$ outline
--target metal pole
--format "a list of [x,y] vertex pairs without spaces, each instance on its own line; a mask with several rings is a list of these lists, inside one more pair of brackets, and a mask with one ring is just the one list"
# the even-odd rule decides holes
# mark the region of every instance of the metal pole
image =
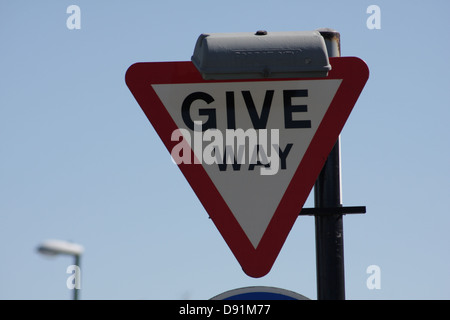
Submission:
[[[318,300],[345,300],[344,250],[343,239],[343,214],[333,214],[329,215],[315,215],[316,254],[317,288],[317,296]],[[341,195],[340,164],[340,138],[338,138],[315,184],[314,199],[315,197],[315,208],[334,208],[342,206]],[[340,57],[340,36],[339,32],[329,29],[318,29],[325,40],[329,57]]]
[[[79,300],[79,289],[77,288],[77,284],[80,279],[75,278],[75,285],[76,283],[73,293],[73,300]],[[78,267],[80,267],[80,255],[76,254],[74,255],[75,259],[75,265]],[[80,274],[76,274],[76,277],[80,277]]]

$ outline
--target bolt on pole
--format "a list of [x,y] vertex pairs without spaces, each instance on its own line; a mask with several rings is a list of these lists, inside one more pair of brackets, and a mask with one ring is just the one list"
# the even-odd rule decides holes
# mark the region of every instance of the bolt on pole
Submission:
[[[345,300],[344,250],[343,239],[343,214],[334,214],[330,215],[315,215],[316,256],[317,288],[317,296],[318,300]],[[314,201],[316,209],[325,208],[336,208],[342,206],[341,193],[340,152],[340,138],[338,138],[324,165],[322,170],[315,184],[314,193]],[[319,29],[320,34],[324,37],[329,57],[340,57],[340,36],[339,32],[329,29]]]

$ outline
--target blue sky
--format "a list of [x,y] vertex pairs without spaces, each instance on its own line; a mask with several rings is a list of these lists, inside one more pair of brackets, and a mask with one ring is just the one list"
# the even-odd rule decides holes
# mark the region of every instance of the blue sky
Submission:
[[[316,299],[314,218],[300,217],[290,233],[270,273],[259,280],[246,276],[224,241],[131,94],[124,81],[126,69],[137,61],[190,61],[197,36],[209,32],[285,31],[310,30],[328,26],[341,33],[342,56],[358,56],[369,65],[370,77],[341,135],[342,147],[343,205],[366,205],[366,215],[348,215],[344,217],[346,299],[450,299],[449,210],[447,204],[450,191],[450,151],[449,44],[445,31],[450,27],[448,17],[450,6],[448,1],[287,1],[195,1],[2,1],[0,5],[0,34],[1,44],[0,75],[0,299],[71,299],[72,293],[66,286],[66,267],[74,262],[70,257],[61,256],[50,259],[37,254],[36,247],[46,239],[71,240],[86,247],[81,261],[82,299],[208,299],[227,290],[253,285],[276,286]],[[68,5],[77,4],[81,10],[81,30],[69,30],[66,25]],[[366,8],[374,4],[381,8],[381,29],[368,30]],[[368,290],[366,268],[376,264],[381,270],[381,289]],[[305,207],[314,205],[311,196]]]

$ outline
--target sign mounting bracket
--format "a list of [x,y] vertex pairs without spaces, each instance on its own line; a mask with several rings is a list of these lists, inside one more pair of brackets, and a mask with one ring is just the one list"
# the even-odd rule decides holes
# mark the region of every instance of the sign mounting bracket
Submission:
[[319,208],[303,208],[299,214],[299,216],[327,216],[336,214],[340,215],[351,214],[365,214],[366,212],[366,206],[341,206],[341,207]]

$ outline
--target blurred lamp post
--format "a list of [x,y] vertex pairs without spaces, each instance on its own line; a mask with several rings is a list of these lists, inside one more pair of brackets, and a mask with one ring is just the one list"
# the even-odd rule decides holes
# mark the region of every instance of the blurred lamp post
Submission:
[[[75,260],[75,264],[79,269],[80,263],[80,257],[84,250],[83,246],[78,244],[60,240],[47,240],[40,245],[37,249],[39,253],[50,256],[60,255],[60,254],[73,256]],[[79,289],[75,286],[74,291],[73,299],[78,301],[78,293]],[[75,278],[77,282],[80,279]]]

